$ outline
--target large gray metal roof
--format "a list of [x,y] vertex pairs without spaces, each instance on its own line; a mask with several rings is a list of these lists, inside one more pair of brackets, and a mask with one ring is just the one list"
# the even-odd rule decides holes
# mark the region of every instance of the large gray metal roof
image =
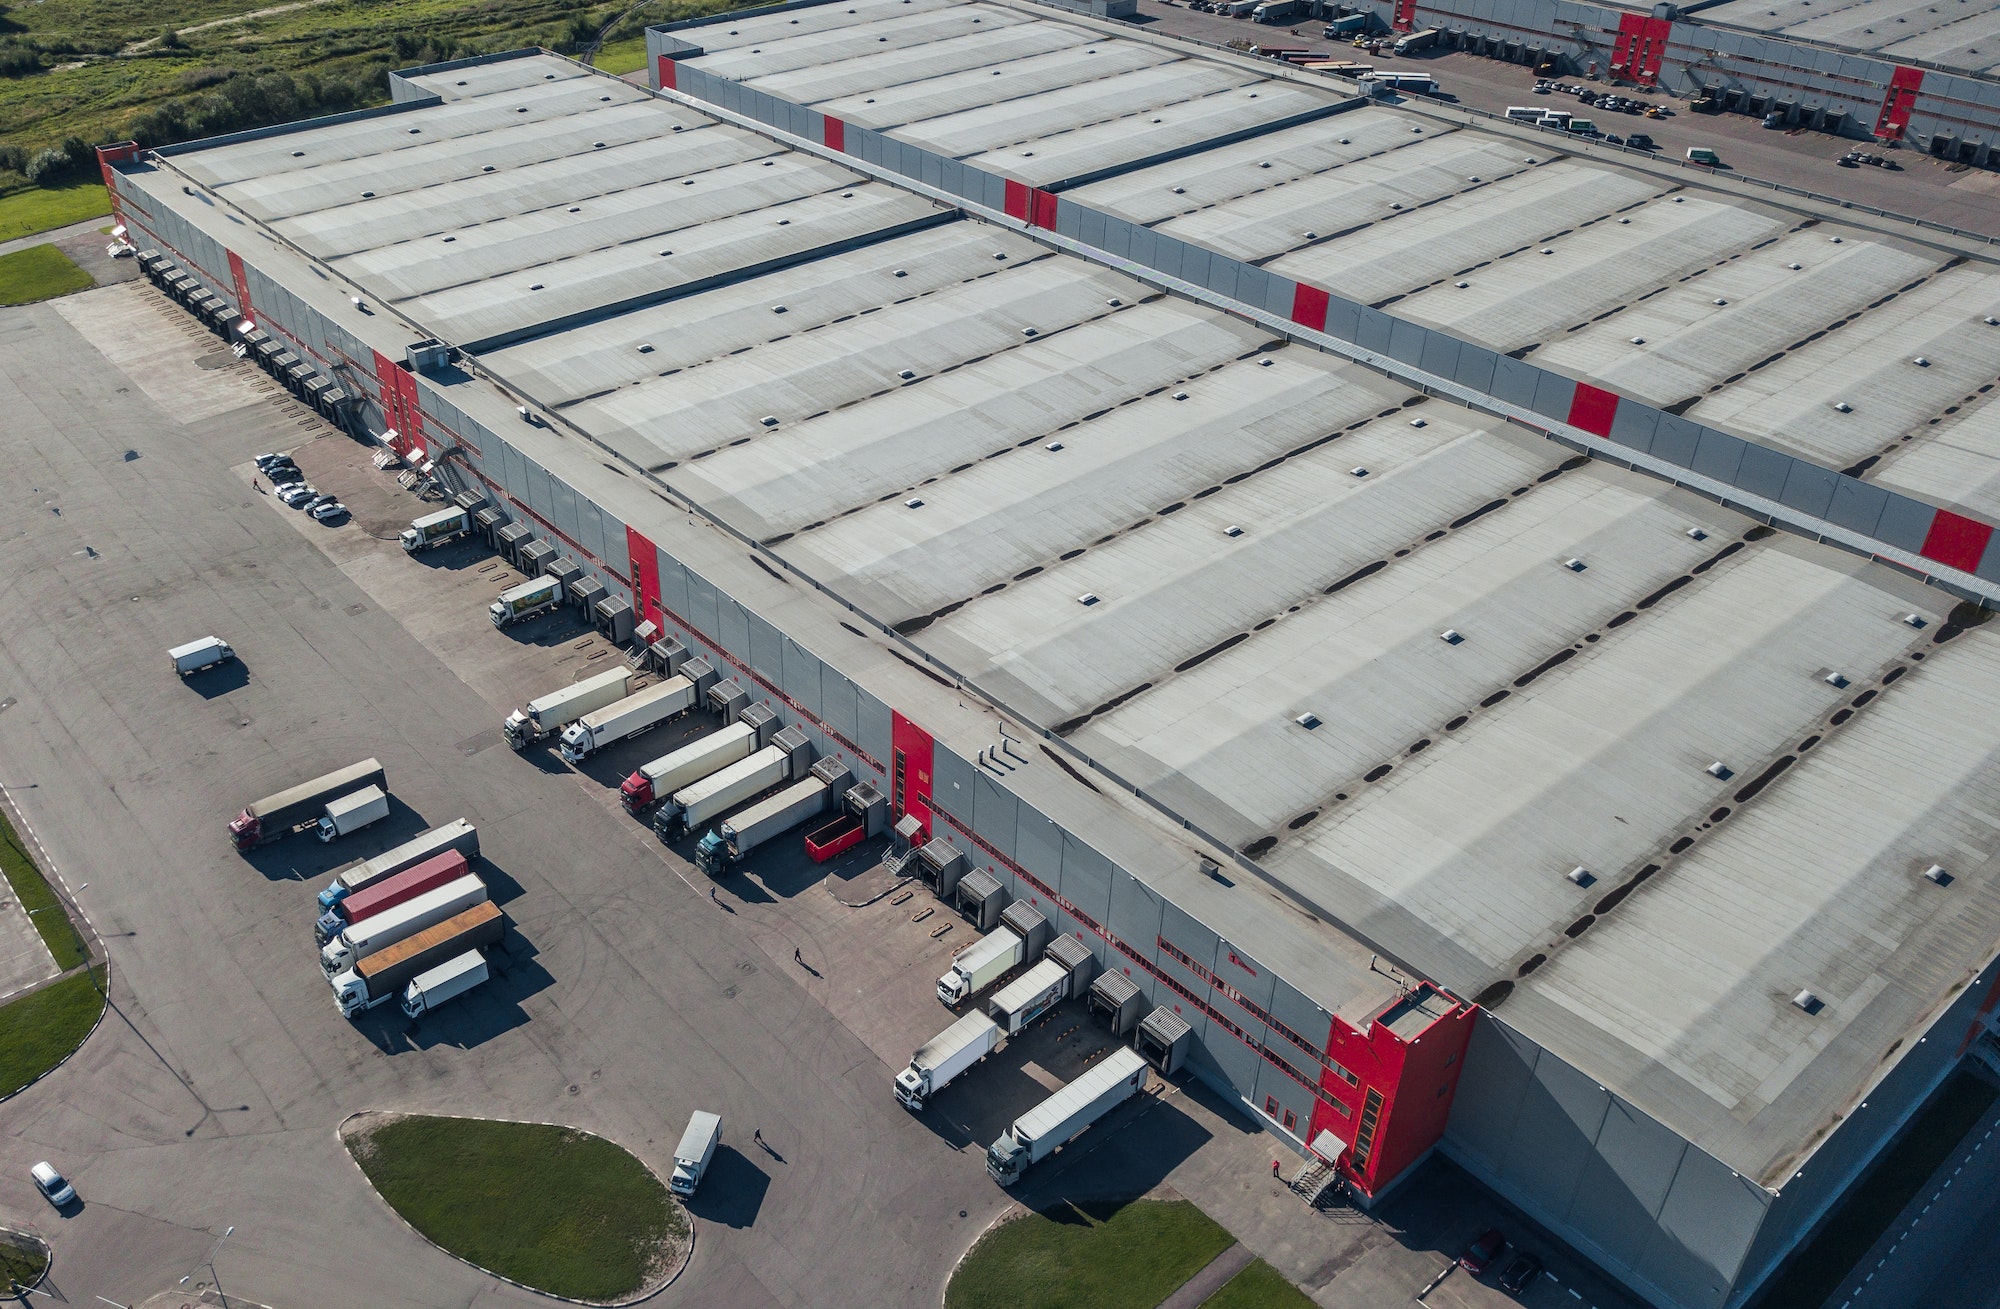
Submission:
[[1968,73],[2000,74],[2000,10],[1976,0],[1790,0],[1733,0],[1699,12],[1701,22],[1732,25],[1770,34],[1800,38],[1897,60],[1916,60]]
[[[449,387],[454,403],[970,757],[993,740],[994,709],[922,674],[845,608],[893,627],[982,691],[1218,838],[1253,855],[1276,884],[1221,887],[1196,872],[1201,843],[1110,783],[1088,788],[1054,766],[1026,766],[1004,784],[1337,1011],[1373,1012],[1385,996],[1352,929],[1465,995],[1508,981],[1507,1021],[1745,1174],[1775,1183],[1992,944],[2000,780],[2000,640],[1979,628],[1937,645],[1947,600],[1892,569],[1781,535],[1673,486],[1566,450],[1017,233],[962,218],[833,164],[542,55],[418,78],[444,105],[177,156],[215,199],[159,182],[160,202],[219,232],[229,205],[303,249],[259,246],[259,263],[295,272],[299,297],[389,353],[404,333],[306,270],[312,255],[450,341],[516,333]],[[1877,469],[1884,482],[2000,505],[2000,414],[1983,390],[2000,364],[1991,268],[1884,239],[1377,105],[1092,184],[1088,201],[1594,377],[1833,461],[1894,444]],[[710,51],[831,78],[808,50],[883,47],[990,12],[1009,40],[1058,21],[1001,6],[856,0],[699,29]],[[773,553],[765,559],[655,498],[642,469]],[[684,283],[654,273],[666,243],[707,261]],[[517,423],[517,396],[556,418],[549,428]],[[1752,797],[1738,792],[1787,756],[1793,763]],[[1816,1017],[1788,1006],[1800,988],[1827,1001]],[[813,579],[825,594],[780,577],[772,558]],[[1911,873],[1946,862],[1949,888]]]

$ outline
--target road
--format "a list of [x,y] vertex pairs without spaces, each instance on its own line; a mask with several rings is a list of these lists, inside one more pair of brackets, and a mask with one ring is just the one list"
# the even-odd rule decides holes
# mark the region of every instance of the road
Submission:
[[[1679,111],[1663,121],[1623,115],[1591,115],[1603,130],[1623,135],[1627,129],[1649,133],[1659,144],[1658,156],[1674,174],[1699,175],[1678,165],[1689,145],[1715,148],[1728,166],[1721,176],[1777,183],[2000,239],[2000,174],[1989,170],[1948,171],[1947,165],[1907,149],[1892,152],[1901,169],[1839,167],[1836,158],[1854,148],[1886,153],[1865,143],[1824,133],[1765,130],[1756,118],[1738,114],[1696,115],[1685,111],[1685,103],[1661,91],[1648,99]],[[1233,40],[1306,46],[1394,71],[1421,72],[1436,76],[1447,103],[1501,115],[1508,106],[1538,103],[1576,110],[1574,98],[1533,95],[1534,75],[1526,67],[1463,52],[1431,52],[1400,58],[1386,54],[1367,56],[1320,36],[1322,23],[1264,26],[1195,11],[1160,0],[1140,0],[1139,25],[1152,32],[1220,44]],[[1581,153],[1609,161],[1632,162],[1633,155],[1609,147],[1577,147]]]
[[[0,534],[0,752],[7,784],[103,938],[113,967],[113,1011],[70,1064],[0,1108],[0,1220],[34,1227],[55,1245],[54,1287],[71,1303],[132,1302],[174,1285],[228,1225],[236,1228],[216,1264],[225,1289],[282,1306],[420,1306],[540,1303],[437,1254],[396,1221],[341,1152],[334,1128],[351,1111],[386,1108],[565,1121],[610,1136],[661,1172],[692,1108],[723,1110],[726,1146],[693,1209],[701,1233],[690,1270],[661,1304],[829,1306],[936,1303],[945,1269],[1005,1203],[972,1150],[957,1149],[893,1102],[886,1063],[815,996],[879,986],[828,944],[818,979],[796,975],[790,949],[820,950],[821,892],[769,893],[731,916],[683,881],[597,782],[515,755],[498,742],[497,710],[356,581],[367,561],[338,565],[236,471],[254,451],[294,446],[325,429],[142,286],[0,312],[0,458],[9,513]],[[481,827],[489,882],[514,924],[497,982],[410,1030],[392,1006],[351,1024],[337,1014],[313,960],[309,900],[334,865],[460,815]],[[246,858],[229,849],[223,823],[252,796],[370,754],[383,760],[399,808],[371,843],[329,848],[297,837]],[[480,660],[556,661],[566,648],[515,644],[469,604],[455,630],[434,614],[430,639]],[[230,678],[185,684],[165,668],[166,647],[210,631],[228,636],[243,659]],[[29,1187],[27,1165],[47,1157],[72,1173],[84,1207],[60,1220]],[[927,980],[897,989],[934,1026]],[[398,568],[407,588],[423,580],[419,565],[380,545]],[[746,1147],[753,1127],[783,1153],[782,1165]],[[129,360],[123,372],[92,345],[96,338]]]

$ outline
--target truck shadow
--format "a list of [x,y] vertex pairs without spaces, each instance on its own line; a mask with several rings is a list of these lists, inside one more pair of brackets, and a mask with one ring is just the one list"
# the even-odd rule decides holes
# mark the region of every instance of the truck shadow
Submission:
[[[690,712],[675,720],[655,727],[637,736],[616,742],[596,752],[574,767],[575,771],[604,787],[615,790],[642,765],[664,756],[717,728],[720,724],[718,715],[704,709]],[[564,763],[558,753],[554,758],[558,764]]]
[[394,1001],[366,1013],[357,1025],[385,1055],[444,1047],[470,1049],[530,1022],[522,1002],[553,985],[554,978],[539,962],[537,949],[510,926],[499,944],[486,951],[490,979],[468,993],[415,1020],[408,1019]]
[[684,1208],[697,1219],[744,1230],[753,1226],[770,1185],[770,1177],[756,1161],[727,1144],[719,1144],[695,1195],[683,1201]]
[[504,636],[518,644],[551,647],[592,635],[596,629],[572,608],[564,605],[552,612],[499,629]]
[[[1014,1190],[1015,1200],[1044,1213],[1067,1205],[1100,1220],[1132,1197],[1144,1196],[1166,1181],[1172,1172],[1214,1138],[1210,1130],[1176,1104],[1177,1097],[1147,1094],[1133,1098],[1047,1159],[1031,1168]],[[1137,1124],[1138,1131],[1122,1130]]]
[[[1107,1029],[1085,1018],[1084,1006],[1072,1000],[1059,1004],[931,1097],[919,1118],[937,1136],[955,1149],[984,1149],[1022,1115],[1049,1097],[1055,1084],[1066,1085],[1121,1044]],[[980,994],[978,1005],[997,992],[997,986]],[[951,1014],[940,1007],[941,1031]]]
[[239,857],[269,880],[306,881],[318,889],[336,869],[381,854],[437,825],[391,794],[389,815],[350,836],[322,844],[308,828],[255,850],[239,853]]
[[452,572],[464,571],[494,558],[494,553],[479,536],[475,535],[457,541],[418,552],[408,557],[421,566],[437,571]]
[[725,880],[726,887],[745,903],[769,903],[798,896],[813,887],[836,881],[848,883],[865,875],[879,865],[887,845],[887,836],[872,837],[822,863],[814,862],[805,850],[804,833],[829,820],[823,814],[770,841],[766,846],[753,852]]
[[183,679],[186,685],[206,700],[212,700],[248,685],[249,673],[243,659],[239,656],[224,663],[190,675]]

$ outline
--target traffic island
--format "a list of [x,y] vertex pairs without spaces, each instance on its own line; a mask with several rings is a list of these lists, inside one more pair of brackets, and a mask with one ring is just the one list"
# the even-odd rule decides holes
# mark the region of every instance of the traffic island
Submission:
[[1053,1309],[1057,1306],[1088,1304],[1101,1309],[1153,1309],[1235,1242],[1233,1236],[1186,1200],[1144,1200],[1066,1203],[1038,1212],[1025,1212],[996,1226],[978,1241],[953,1273],[945,1294],[946,1309]]
[[47,1274],[51,1259],[49,1247],[42,1239],[30,1233],[0,1226],[0,1283],[16,1294],[36,1288]]
[[413,1229],[444,1252],[507,1281],[555,1297],[596,1305],[626,1305],[651,1295],[678,1275],[691,1246],[691,1227],[660,1178],[624,1148],[585,1131],[554,1124],[367,1112],[348,1119],[340,1129],[341,1139],[372,1186]]

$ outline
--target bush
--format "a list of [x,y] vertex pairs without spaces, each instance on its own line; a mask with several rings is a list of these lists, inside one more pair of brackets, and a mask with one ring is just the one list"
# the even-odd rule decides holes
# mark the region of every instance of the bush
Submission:
[[0,77],[18,77],[40,72],[44,66],[40,52],[32,47],[8,42],[0,44]]

